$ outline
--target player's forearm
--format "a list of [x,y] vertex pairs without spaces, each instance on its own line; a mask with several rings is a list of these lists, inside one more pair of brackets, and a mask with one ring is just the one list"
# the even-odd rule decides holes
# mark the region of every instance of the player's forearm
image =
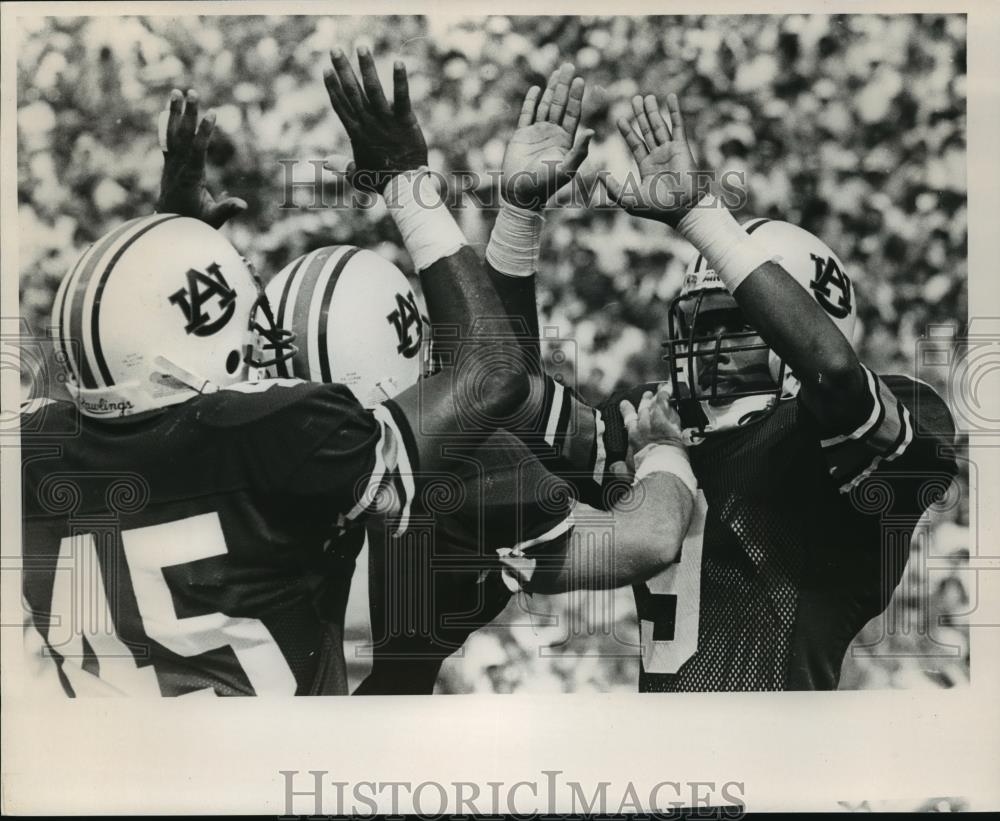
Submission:
[[772,256],[771,252],[741,227],[719,200],[705,198],[680,221],[677,229],[699,249],[730,291],[745,314],[748,324],[756,330],[802,383],[803,398],[830,422],[853,416],[858,405],[865,398],[864,380],[859,361],[850,343],[819,305]]
[[536,293],[536,273],[538,269],[543,218],[539,212],[514,206],[501,200],[501,206],[488,243],[485,255],[486,268],[516,332],[518,341],[531,362],[540,370],[540,351],[538,313]]
[[458,348],[462,343],[478,335],[502,336],[511,334],[511,326],[502,303],[481,262],[470,247],[464,245],[454,253],[442,258],[420,271],[421,284],[431,324],[438,346]]
[[658,574],[676,561],[690,521],[693,508],[693,494],[684,481],[671,473],[659,472],[649,475],[637,483],[630,494],[609,511],[579,510],[573,515],[577,521],[564,552],[548,561],[540,560],[526,589],[537,593],[554,594],[581,589],[613,589],[642,582]]
[[835,389],[839,392],[859,392],[862,387],[860,363],[850,343],[819,305],[796,282],[779,263],[767,262],[754,270],[733,293],[752,328],[758,329],[778,356],[788,365],[807,388],[816,390]]
[[386,202],[419,274],[433,331],[436,352],[442,370],[455,372],[456,395],[474,401],[480,400],[481,408],[469,409],[493,418],[504,418],[514,411],[527,392],[526,376],[522,368],[491,367],[490,362],[511,362],[502,349],[512,337],[511,323],[493,284],[441,199],[429,174],[424,169],[395,176],[385,190]]
[[432,326],[438,329],[448,325],[458,339],[468,339],[474,321],[481,316],[500,317],[502,309],[495,291],[485,276],[482,265],[468,246],[467,241],[442,199],[428,170],[421,168],[394,176],[385,188],[384,196],[390,215],[396,224],[406,248],[420,277]]
[[486,261],[486,270],[513,328],[517,342],[528,361],[537,372],[541,372],[540,336],[536,293],[536,276],[512,277],[496,270]]

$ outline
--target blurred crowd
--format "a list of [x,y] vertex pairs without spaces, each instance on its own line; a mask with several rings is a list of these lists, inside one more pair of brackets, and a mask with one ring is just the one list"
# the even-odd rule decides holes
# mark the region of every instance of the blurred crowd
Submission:
[[[678,92],[693,136],[708,167],[744,173],[746,200],[738,215],[784,218],[820,235],[847,264],[857,287],[860,316],[858,346],[864,360],[878,371],[916,372],[916,343],[930,323],[963,322],[967,314],[966,220],[966,19],[963,15],[815,16],[615,18],[225,17],[22,18],[18,49],[18,168],[21,313],[35,332],[45,332],[57,283],[82,248],[122,220],[152,212],[161,168],[156,120],[172,87],[197,89],[219,123],[210,150],[210,184],[249,201],[249,212],[225,231],[267,279],[293,258],[322,244],[351,243],[375,250],[413,272],[385,209],[287,208],[289,160],[296,179],[312,179],[310,160],[350,151],[320,80],[330,46],[369,45],[386,81],[396,56],[407,62],[414,105],[431,147],[431,166],[446,173],[497,171],[524,92],[565,59],[589,81],[582,123],[598,131],[582,176],[628,169],[627,152],[613,124],[635,92]],[[577,205],[548,211],[539,293],[551,364],[589,399],[598,400],[619,385],[658,378],[666,311],[693,250],[669,231],[612,209]],[[933,514],[928,538],[922,539],[888,617],[868,627],[846,659],[843,687],[951,686],[968,680],[968,635],[960,617],[975,605],[961,567],[970,550],[966,495]],[[442,691],[634,688],[635,657],[614,658],[604,645],[636,630],[626,592],[592,630],[569,630],[584,606],[560,599],[532,604],[561,625],[562,639],[533,617],[481,631],[441,677]],[[469,197],[455,213],[471,241],[484,247],[495,213]],[[359,636],[363,614],[357,612],[352,635]]]

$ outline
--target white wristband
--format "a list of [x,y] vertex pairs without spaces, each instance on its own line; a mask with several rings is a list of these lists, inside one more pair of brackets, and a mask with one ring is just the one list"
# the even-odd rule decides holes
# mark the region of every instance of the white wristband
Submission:
[[404,243],[418,272],[423,270],[439,260],[457,252],[459,248],[467,244],[466,238],[445,206],[429,171],[426,167],[399,174],[393,177],[383,193],[388,209],[400,232]]
[[515,206],[501,199],[501,207],[486,249],[486,259],[494,269],[509,276],[518,277],[527,277],[537,272],[540,252],[542,226],[545,220],[541,213]]
[[744,228],[738,224],[729,210],[712,194],[707,194],[682,219],[678,225],[678,231],[694,245],[705,258],[710,268],[714,270],[731,294],[747,276],[763,264],[773,260],[774,256],[759,241],[748,235]]
[[158,116],[157,127],[158,139],[160,148],[163,153],[168,153],[167,141],[167,137],[169,118],[169,108],[160,112]]
[[684,447],[678,444],[651,443],[636,453],[634,459],[636,469],[634,479],[635,483],[653,473],[664,472],[674,474],[695,496],[697,489],[697,481],[693,473],[687,453]]

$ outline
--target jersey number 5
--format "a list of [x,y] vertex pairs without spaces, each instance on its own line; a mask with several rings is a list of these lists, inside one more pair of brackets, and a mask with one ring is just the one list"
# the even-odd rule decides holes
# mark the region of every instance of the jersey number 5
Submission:
[[[656,615],[655,620],[640,617],[640,634],[643,669],[650,674],[676,674],[680,668],[697,650],[699,625],[703,544],[707,504],[703,491],[698,489],[690,523],[680,554],[680,559],[664,571],[647,582],[648,615]],[[664,636],[665,624],[672,623],[672,635]]]

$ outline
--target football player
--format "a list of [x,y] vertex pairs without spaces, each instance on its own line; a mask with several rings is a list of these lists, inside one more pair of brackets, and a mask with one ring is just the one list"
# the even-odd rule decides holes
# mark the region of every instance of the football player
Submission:
[[[792,225],[757,219],[740,228],[715,199],[698,204],[697,175],[675,96],[670,98],[671,129],[651,96],[634,100],[635,119],[618,124],[639,166],[642,181],[628,189],[608,179],[611,195],[635,215],[658,219],[680,230],[701,249],[671,310],[667,361],[672,401],[681,413],[699,486],[695,513],[677,563],[634,587],[641,626],[641,690],[835,689],[846,647],[864,624],[884,610],[902,574],[914,529],[925,510],[948,486],[956,468],[951,448],[953,426],[949,410],[930,387],[904,376],[876,375],[859,363],[850,343],[856,314],[855,294],[842,261],[818,238]],[[544,198],[524,185],[520,195],[509,187],[486,253],[490,269],[508,276],[493,279],[510,314],[523,321],[535,316],[534,293]],[[528,592],[558,592],[567,588],[562,550],[551,555],[541,543],[519,547],[522,560],[510,567]],[[615,396],[601,406],[608,480],[622,469],[628,443],[619,401],[657,387],[652,383]],[[523,141],[538,155],[548,149],[537,130]],[[531,90],[522,115],[534,117],[540,90]],[[735,282],[716,273],[736,260],[741,262]],[[547,572],[553,560],[560,573]]]
[[[554,459],[542,449],[528,447],[513,434],[499,430],[481,444],[453,450],[425,503],[414,509],[411,521],[424,524],[423,543],[403,546],[398,539],[385,539],[377,527],[369,529],[370,558],[369,593],[373,639],[372,672],[357,690],[358,694],[431,693],[442,660],[462,644],[469,633],[498,614],[510,597],[510,588],[502,582],[497,552],[523,542],[545,542],[550,552],[568,544],[568,534],[607,524],[607,516],[576,517],[576,528],[569,519],[569,504],[574,492],[592,495],[600,489],[604,476],[594,466],[603,450],[600,416],[556,383],[543,377],[538,352],[537,316],[533,313],[520,326],[519,341],[532,359],[540,393],[549,401],[545,422],[552,441],[566,440],[565,459]],[[590,133],[584,133],[571,153],[583,91],[582,79],[570,88],[572,65],[552,74],[545,97],[546,107],[554,109],[551,121],[543,109],[534,129],[540,90],[534,89],[507,153],[504,174],[524,178],[535,175],[536,196],[563,187],[572,177],[586,153]],[[350,359],[350,353],[338,349],[332,315],[307,309],[317,288],[309,267],[322,265],[323,250],[289,266],[267,288],[279,303],[278,322],[312,345],[325,341],[326,349],[299,352],[285,367],[301,377],[325,382]],[[668,562],[670,550],[642,554],[643,541],[635,541],[634,578],[643,578]],[[665,403],[658,409],[650,396],[637,412],[648,421],[655,412],[658,425],[668,427],[678,422]],[[398,324],[398,314],[417,311],[406,299],[387,313],[388,324]],[[511,275],[489,269],[501,293]],[[538,131],[562,148],[554,156],[538,138]],[[682,505],[677,508],[678,533],[682,533],[687,513]],[[329,291],[335,306],[342,287],[343,275]],[[608,564],[595,561],[585,564],[592,571]],[[566,478],[561,479],[548,472],[542,461]],[[430,304],[432,325],[439,318]],[[324,371],[319,366],[325,359],[332,364]],[[518,146],[530,146],[527,158]],[[648,442],[648,424],[640,448]]]
[[[687,238],[699,252],[671,309],[667,360],[673,399],[681,415],[698,484],[695,513],[678,561],[657,577],[634,586],[641,636],[641,691],[836,689],[845,652],[861,628],[884,610],[903,573],[917,520],[947,489],[956,471],[951,414],[932,387],[904,375],[878,375],[860,362],[852,345],[857,298],[843,262],[820,239],[794,225],[764,219],[739,225],[723,202],[728,193],[714,184],[704,191],[675,94],[670,94],[665,118],[654,95],[632,98],[633,118],[616,123],[640,171],[630,186],[605,176],[609,195],[630,214],[664,224]],[[619,396],[604,406],[607,425],[615,427]]]

